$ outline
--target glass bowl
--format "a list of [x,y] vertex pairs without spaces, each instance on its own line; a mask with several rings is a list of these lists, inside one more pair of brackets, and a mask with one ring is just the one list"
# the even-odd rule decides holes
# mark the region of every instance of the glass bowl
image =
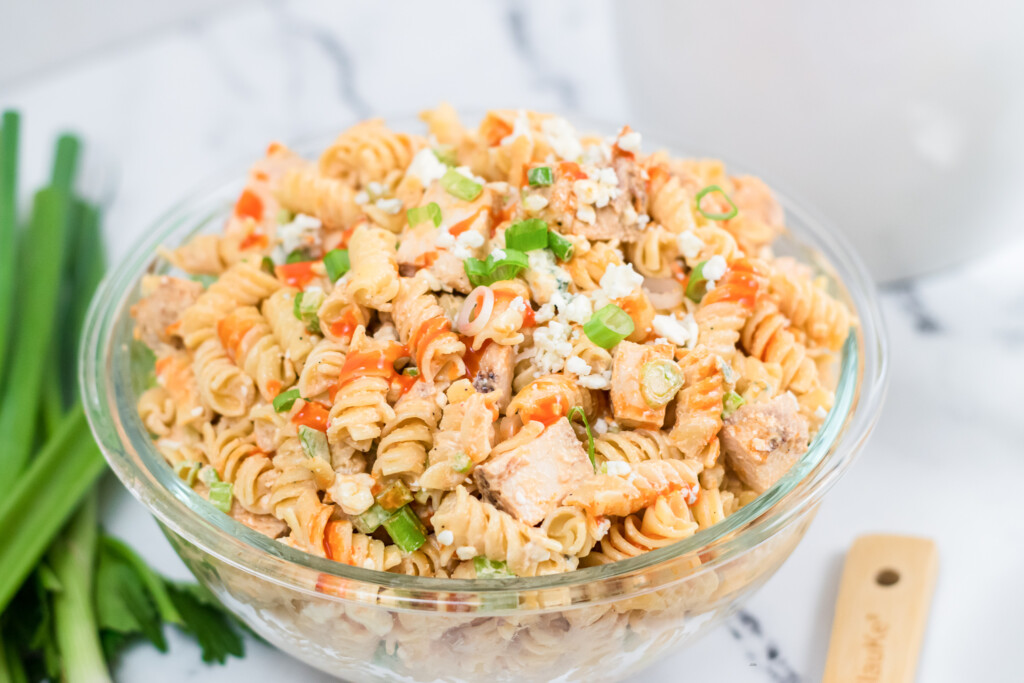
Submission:
[[[259,534],[212,507],[178,478],[155,448],[135,409],[152,371],[134,353],[130,307],[138,298],[142,275],[172,271],[156,247],[179,245],[195,233],[219,231],[245,179],[244,167],[224,182],[212,183],[165,214],[103,283],[89,312],[81,352],[81,383],[88,420],[109,464],[127,488],[154,515],[187,567],[233,612],[270,643],[316,668],[351,681],[520,680],[617,680],[696,640],[732,613],[778,569],[804,535],[822,498],[861,450],[878,416],[886,388],[886,346],[876,294],[862,263],[839,236],[803,208],[779,193],[791,231],[776,243],[776,252],[799,256],[825,276],[833,293],[854,309],[858,323],[842,350],[835,404],[806,454],[771,489],[720,523],[682,541],[624,561],[557,575],[513,579],[451,580],[378,572],[309,555]],[[326,146],[330,137],[295,147],[308,155]]]

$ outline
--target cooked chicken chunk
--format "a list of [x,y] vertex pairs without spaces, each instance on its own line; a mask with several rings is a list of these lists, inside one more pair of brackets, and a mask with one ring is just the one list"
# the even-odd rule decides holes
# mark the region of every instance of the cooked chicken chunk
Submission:
[[473,387],[480,393],[491,395],[493,403],[500,411],[504,411],[511,399],[513,372],[515,354],[514,347],[491,343],[484,348],[480,356],[478,370],[472,378]]
[[610,392],[614,416],[622,425],[639,428],[661,429],[664,421],[666,409],[664,405],[657,408],[651,407],[643,397],[641,383],[645,364],[653,360],[660,359],[673,360],[673,348],[672,344],[639,344],[623,340],[616,346],[613,358],[613,368]]
[[177,322],[182,312],[194,303],[203,290],[202,285],[196,282],[168,276],[145,276],[142,282],[143,298],[132,307],[131,314],[136,321],[135,336],[146,344],[158,354],[169,347],[176,348],[180,346],[168,331],[169,327]]
[[808,448],[808,425],[806,419],[800,415],[797,401],[790,392],[763,403],[744,405],[726,420],[719,436],[722,448],[729,464],[744,483],[759,493],[766,490],[780,478]]
[[531,526],[539,523],[580,483],[593,476],[593,468],[584,449],[567,420],[558,420],[531,442],[492,458],[476,468],[474,475],[478,486],[483,495],[491,498],[496,506]]

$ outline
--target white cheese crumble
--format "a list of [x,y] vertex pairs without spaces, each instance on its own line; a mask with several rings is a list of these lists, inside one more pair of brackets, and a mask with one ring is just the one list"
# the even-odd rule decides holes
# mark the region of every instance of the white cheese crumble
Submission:
[[536,213],[542,210],[549,204],[548,199],[539,194],[529,194],[523,201],[523,205],[526,210],[531,213]]
[[456,556],[461,560],[466,561],[471,560],[477,556],[477,550],[472,546],[461,546],[456,549]]
[[528,268],[524,273],[524,277],[531,289],[533,297],[538,303],[545,304],[551,301],[555,294],[561,292],[567,292],[571,281],[570,275],[556,263],[553,253],[546,249],[539,249],[528,252]]
[[590,301],[585,295],[577,294],[570,299],[564,306],[561,313],[565,320],[571,323],[585,324],[592,316],[593,312],[592,305]]
[[359,190],[354,196],[354,201],[359,205],[364,205],[370,203],[370,198],[369,193],[364,190]]
[[595,432],[601,435],[608,433],[608,425],[607,421],[603,418],[598,418],[594,423],[593,427]]
[[421,183],[425,187],[429,186],[433,181],[438,180],[444,175],[447,170],[447,166],[440,161],[432,149],[428,148],[424,148],[415,155],[407,170],[407,174],[416,177]]
[[632,470],[629,463],[620,461],[608,461],[604,464],[606,469],[606,473],[610,475],[621,476],[626,476],[630,474]]
[[273,259],[277,264],[284,263],[290,253],[299,249],[317,246],[320,242],[322,223],[318,218],[300,213],[295,215],[292,221],[278,226],[276,230],[276,237],[278,243],[274,250]]
[[698,500],[700,492],[700,488],[699,484],[690,484],[686,489],[686,495],[685,502],[690,506],[694,505]]
[[575,130],[571,124],[562,117],[552,117],[541,122],[541,129],[553,150],[560,158],[573,161],[579,158],[583,151],[582,147]]
[[386,193],[387,187],[381,183],[374,181],[372,181],[367,184],[366,189],[372,199],[380,198]]
[[571,327],[552,319],[546,326],[537,328],[534,333],[534,345],[537,351],[534,361],[539,370],[545,374],[555,373],[562,370],[566,360],[572,352],[572,345],[569,341]]
[[635,272],[632,264],[626,263],[622,265],[610,264],[602,276],[599,284],[605,295],[612,299],[627,297],[643,284],[643,276]]
[[617,141],[618,147],[625,152],[636,154],[640,153],[642,138],[641,134],[635,131],[631,131],[620,136]]
[[455,240],[455,246],[452,253],[458,258],[463,260],[474,256],[473,250],[483,245],[485,241],[484,237],[479,233],[473,230],[467,230],[459,235]]
[[346,514],[353,515],[361,514],[370,508],[374,502],[372,491],[374,480],[370,475],[364,473],[352,475],[337,475],[334,483],[328,490],[331,496],[338,504]]
[[651,219],[648,214],[639,214],[636,221],[639,228],[644,230],[649,223],[650,223]]
[[707,279],[709,284],[722,278],[727,270],[728,265],[724,258],[720,255],[716,255],[707,260],[703,268],[702,273],[703,277]]
[[681,233],[677,237],[677,244],[679,251],[687,261],[692,261],[698,258],[700,251],[705,247],[705,243],[692,231],[687,230]]
[[402,201],[397,198],[391,198],[387,199],[381,198],[376,201],[377,208],[386,213],[393,215],[399,214],[403,206]]
[[591,374],[591,366],[584,360],[578,356],[572,356],[566,361],[565,366],[566,371],[582,377]]
[[454,542],[454,535],[452,531],[446,529],[437,534],[437,540],[440,545],[445,546],[451,546]]
[[499,248],[494,248],[490,255],[495,261],[506,258],[507,254],[503,249]]
[[510,143],[520,137],[524,137],[528,140],[532,140],[531,128],[528,116],[524,110],[519,110],[513,124],[513,129],[511,133],[501,140],[500,144],[505,145]]
[[586,164],[593,165],[601,165],[610,162],[612,151],[610,145],[603,141],[598,143],[586,146],[581,157],[581,161]]
[[455,243],[455,239],[448,230],[439,230],[435,233],[434,242],[436,246],[447,249],[454,247]]
[[656,334],[675,345],[691,348],[696,343],[699,332],[695,319],[689,314],[681,320],[672,315],[659,315],[655,316],[652,325]]
[[540,306],[536,312],[535,310],[535,321],[538,323],[545,323],[555,318],[556,312],[554,305],[549,303]]
[[525,313],[527,307],[527,303],[521,296],[517,296],[509,303],[509,309],[517,313]]
[[363,561],[363,568],[370,570],[372,570],[376,568],[373,558],[368,558]]
[[485,179],[479,176],[474,175],[470,168],[467,166],[457,166],[454,170],[458,173],[471,180],[481,185],[485,185],[486,181]]
[[576,218],[582,222],[593,225],[596,221],[596,212],[592,205],[582,204],[578,206],[575,214]]
[[815,418],[820,420],[824,420],[827,415],[827,411],[821,406],[819,406],[815,409],[814,414]]
[[609,388],[611,379],[611,370],[600,373],[595,373],[579,377],[578,382],[580,385],[590,389],[605,389]]

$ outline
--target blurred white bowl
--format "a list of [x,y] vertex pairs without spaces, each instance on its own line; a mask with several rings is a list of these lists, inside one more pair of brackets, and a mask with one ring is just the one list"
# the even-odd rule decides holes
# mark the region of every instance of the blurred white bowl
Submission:
[[889,280],[918,274],[960,261],[996,245],[1010,234],[1014,215],[1024,217],[1024,201],[1019,197],[1024,175],[1024,5],[1010,0],[981,0],[975,3],[867,0],[857,3],[819,3],[791,0],[701,3],[652,0],[615,4],[621,52],[630,93],[634,127],[687,142],[696,149],[708,148],[764,171],[815,204],[853,241],[878,279]]

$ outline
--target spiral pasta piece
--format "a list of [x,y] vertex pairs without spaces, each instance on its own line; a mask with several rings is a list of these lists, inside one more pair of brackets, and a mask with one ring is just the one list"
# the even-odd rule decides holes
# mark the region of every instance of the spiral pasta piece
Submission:
[[319,169],[322,176],[338,179],[355,186],[364,186],[371,182],[383,182],[393,171],[404,171],[411,161],[414,154],[423,144],[423,139],[389,129],[381,119],[371,119],[355,125],[344,132],[324,151],[319,160]]
[[493,296],[493,307],[491,315],[480,332],[473,336],[472,348],[477,351],[489,340],[504,346],[514,346],[522,343],[525,339],[522,329],[531,296],[529,287],[523,281],[516,279],[496,282],[490,286]]
[[634,514],[616,521],[600,544],[599,552],[604,562],[612,562],[630,558],[657,548],[661,548],[693,535],[698,528],[686,504],[684,496],[678,492],[659,499],[640,516]]
[[262,311],[280,345],[284,348],[285,356],[292,364],[296,372],[301,373],[307,358],[320,337],[307,329],[306,324],[294,315],[294,300],[298,292],[291,288],[284,288],[277,291],[264,301]]
[[570,260],[563,265],[564,269],[568,272],[576,288],[581,291],[592,291],[599,288],[601,278],[605,273],[609,265],[623,265],[622,255],[614,242],[595,242],[586,249],[578,249]]
[[370,323],[371,311],[366,308],[355,303],[343,285],[339,283],[324,300],[317,312],[321,332],[324,337],[339,344],[343,350],[347,349],[355,329],[361,325],[365,327]]
[[596,401],[592,390],[580,386],[571,378],[563,374],[548,374],[540,377],[532,381],[517,392],[508,405],[506,414],[510,416],[519,415],[524,424],[535,420],[548,424],[561,417],[567,415],[570,409],[576,406],[581,407],[588,418],[596,414]]
[[307,398],[315,397],[327,392],[337,384],[344,362],[346,345],[325,339],[316,344],[307,357],[298,381],[298,388],[301,396]]
[[268,457],[252,442],[253,424],[247,420],[241,420],[234,424],[225,426],[205,424],[203,430],[203,446],[207,459],[216,469],[222,480],[233,483],[233,494],[241,506],[253,514],[271,514],[270,496],[272,485],[278,474]]
[[230,361],[227,353],[218,339],[212,338],[202,343],[196,351],[194,358],[197,381],[201,398],[206,405],[219,414],[230,417],[238,417],[243,416],[255,399],[256,391],[252,380]]
[[696,228],[694,195],[691,194],[677,175],[671,173],[663,167],[655,166],[649,170],[650,179],[648,185],[648,211],[652,219],[673,234],[678,234]]
[[362,210],[355,200],[355,191],[350,185],[336,179],[322,176],[311,165],[288,170],[274,188],[275,194],[281,205],[295,213],[300,213],[316,217],[328,230],[340,230],[353,224],[362,214]]
[[540,526],[541,530],[549,537],[559,543],[563,555],[578,557],[582,557],[588,554],[597,542],[604,531],[596,521],[585,513],[583,509],[575,506],[559,506],[549,513]]
[[374,440],[380,437],[384,424],[394,418],[395,414],[387,400],[390,376],[394,372],[383,344],[367,337],[360,327],[356,332],[340,376],[334,401],[329,413],[327,434],[331,442],[350,446],[356,450],[365,452],[370,449]]
[[239,306],[254,306],[280,288],[281,284],[274,276],[247,262],[239,262],[223,273],[217,281],[210,285],[182,315],[180,333],[188,350],[196,350],[203,342],[216,336],[218,322],[235,308]]
[[[415,387],[397,401],[394,407],[394,417],[386,423],[382,431],[373,468],[373,476],[398,477],[411,480],[424,471],[428,453],[434,443],[434,432],[442,412],[431,392],[419,390]],[[427,386],[421,383],[416,386]]]
[[650,224],[639,235],[637,240],[627,245],[626,252],[629,260],[634,266],[637,272],[648,277],[668,277],[672,275],[671,267],[677,250],[675,235],[665,228],[657,224]]
[[295,372],[291,362],[285,356],[266,320],[255,306],[244,306],[235,309],[217,323],[218,335],[230,358],[243,369],[248,376],[254,380],[263,398],[269,402],[284,388],[295,382]]
[[425,278],[401,278],[399,292],[394,302],[392,314],[402,342],[406,344],[416,361],[416,365],[425,381],[431,383],[446,370],[449,377],[458,377],[465,373],[465,366],[462,359],[466,347],[451,330],[451,323],[438,303],[436,297],[429,292]]
[[698,485],[697,475],[691,465],[681,460],[670,459],[643,461],[630,466],[630,472],[625,476],[617,474],[598,474],[578,487],[564,499],[563,504],[581,507],[593,516],[625,516],[653,504],[657,498],[680,490],[693,491]]
[[776,269],[771,275],[770,284],[772,294],[777,298],[780,312],[787,317],[793,326],[804,331],[809,343],[836,351],[841,348],[849,332],[851,320],[847,307],[809,280],[805,278],[798,278]]
[[177,412],[174,400],[165,388],[159,385],[143,392],[137,403],[137,409],[143,424],[150,433],[156,436],[167,436],[175,424]]
[[684,357],[680,364],[685,378],[684,388],[677,394],[676,411],[676,422],[668,437],[671,443],[678,448],[685,458],[695,458],[714,440],[722,425],[721,416],[725,391],[724,377],[719,358],[704,347],[699,346]]
[[381,541],[356,531],[349,520],[333,520],[326,525],[325,550],[330,559],[350,565],[380,571],[387,571],[399,565],[402,560],[402,552],[395,545],[386,545]]
[[494,561],[505,561],[512,572],[520,576],[531,576],[536,574],[541,564],[547,561],[561,557],[561,545],[538,529],[526,525],[488,503],[471,496],[465,487],[459,486],[454,492],[446,496],[432,518],[432,524],[437,534],[448,530],[453,534],[455,546],[472,547],[478,554]]
[[394,235],[384,229],[361,224],[354,232],[349,242],[349,251],[352,267],[345,290],[355,303],[382,311],[391,311],[391,301],[398,295],[400,287],[398,267],[395,251],[396,240]]
[[808,357],[806,348],[800,343],[789,329],[789,321],[780,313],[776,304],[769,300],[763,300],[757,304],[754,311],[741,332],[741,342],[749,355],[764,362],[777,363],[782,367],[782,381],[781,390],[790,389],[798,394],[811,391],[818,383],[818,375],[817,368],[812,359]]
[[633,464],[649,460],[659,460],[680,457],[680,451],[670,444],[665,434],[659,430],[637,429],[599,435],[595,440],[595,458],[598,464],[609,461],[624,462]]
[[752,312],[756,302],[766,288],[766,279],[763,275],[763,266],[746,259],[740,259],[733,262],[713,290],[706,294],[694,316],[699,328],[698,343],[728,362],[735,354],[741,331]]
[[332,507],[321,503],[314,473],[307,467],[300,463],[288,465],[280,470],[277,478],[272,486],[269,502],[275,516],[285,522],[291,530],[291,539],[301,549],[321,557],[325,556],[324,540],[326,527],[332,513]]

